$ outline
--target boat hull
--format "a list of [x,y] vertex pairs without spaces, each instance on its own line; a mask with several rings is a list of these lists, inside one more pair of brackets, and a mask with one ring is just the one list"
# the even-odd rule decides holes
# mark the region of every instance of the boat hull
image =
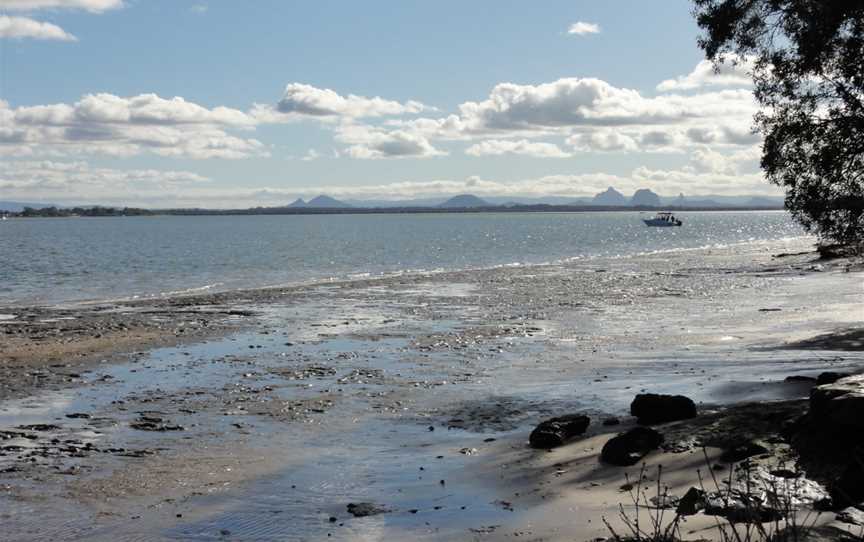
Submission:
[[665,220],[657,219],[643,219],[643,221],[647,226],[656,227],[670,227],[681,226],[681,222],[673,222]]

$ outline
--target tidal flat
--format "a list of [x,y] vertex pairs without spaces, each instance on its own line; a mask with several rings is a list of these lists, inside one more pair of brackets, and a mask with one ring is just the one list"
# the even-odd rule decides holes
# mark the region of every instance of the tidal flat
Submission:
[[[663,428],[669,445],[645,457],[649,470],[662,463],[673,492],[685,492],[701,469],[716,461],[722,451],[715,436],[730,429],[704,423],[707,417],[745,411],[754,400],[793,416],[821,372],[855,373],[864,369],[862,268],[859,261],[820,261],[807,237],[618,257],[599,257],[555,264],[416,274],[141,300],[3,308],[0,320],[0,516],[8,540],[512,540],[587,540],[610,535],[601,518],[616,519],[619,502],[626,504],[625,473],[638,474],[640,467],[615,467],[599,462],[600,449],[611,437],[635,425],[628,408],[636,393],[686,394],[696,402],[702,417]],[[527,435],[543,419],[573,413],[587,414],[592,420],[586,435],[552,451],[530,449]],[[690,537],[712,538],[713,518],[697,517],[685,527]],[[778,441],[764,460],[789,460],[788,447]]]

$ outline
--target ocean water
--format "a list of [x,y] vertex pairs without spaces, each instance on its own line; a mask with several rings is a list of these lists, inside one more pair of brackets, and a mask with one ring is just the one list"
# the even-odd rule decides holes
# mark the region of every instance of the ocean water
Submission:
[[564,260],[721,246],[803,236],[803,232],[785,212],[681,212],[682,228],[648,228],[641,221],[648,213],[484,213],[458,214],[239,216],[19,219],[0,222],[0,306],[172,295],[193,292],[280,285],[398,273],[537,264]]

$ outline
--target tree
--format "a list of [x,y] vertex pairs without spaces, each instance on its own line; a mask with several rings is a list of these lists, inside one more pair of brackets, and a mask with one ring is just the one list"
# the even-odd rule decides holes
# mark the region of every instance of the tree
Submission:
[[704,34],[699,41],[700,46],[715,64],[745,62],[752,67],[755,97],[761,108],[755,119],[755,127],[764,137],[761,166],[768,180],[786,189],[786,207],[803,226],[823,239],[859,245],[864,241],[864,84],[864,0],[694,0],[694,15]]

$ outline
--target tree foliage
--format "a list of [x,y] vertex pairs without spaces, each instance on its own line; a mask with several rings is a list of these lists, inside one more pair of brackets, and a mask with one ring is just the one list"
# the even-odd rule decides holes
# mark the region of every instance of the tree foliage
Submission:
[[752,69],[755,96],[761,108],[755,120],[757,129],[764,137],[761,165],[768,180],[786,189],[786,207],[807,229],[826,240],[859,244],[864,240],[864,85],[864,0],[694,0],[696,19],[704,34],[698,43],[713,62],[746,62]]

